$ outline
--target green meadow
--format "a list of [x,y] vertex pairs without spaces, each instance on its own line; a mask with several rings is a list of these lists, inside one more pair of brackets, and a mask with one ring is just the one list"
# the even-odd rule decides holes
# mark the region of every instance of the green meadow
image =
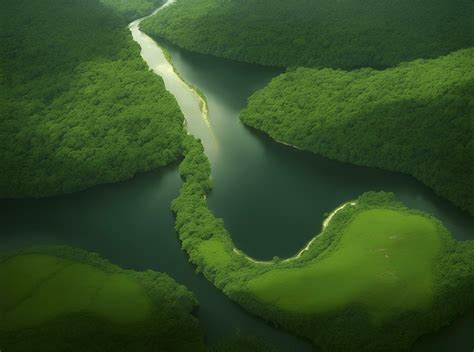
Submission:
[[2,311],[1,315],[0,326],[12,328],[35,326],[66,313],[89,312],[117,323],[129,323],[144,320],[150,312],[151,302],[143,287],[137,282],[125,274],[108,273],[89,265],[48,255],[35,254],[17,256],[9,259],[0,266],[0,281],[5,284],[4,295],[0,305]]
[[201,327],[192,312],[197,306],[197,301],[192,293],[165,274],[152,271],[139,272],[121,269],[92,253],[69,247],[36,247],[21,250],[11,254],[0,255],[0,338],[2,350],[18,352],[37,351],[115,351],[120,350],[153,351],[205,351]]
[[392,314],[408,310],[422,310],[430,306],[433,294],[433,275],[432,260],[439,253],[440,243],[438,228],[426,217],[388,209],[374,209],[364,211],[356,215],[352,221],[344,230],[341,239],[337,245],[319,258],[301,267],[272,270],[249,281],[247,289],[261,301],[291,312],[302,313],[324,313],[338,310],[354,303],[362,303],[374,320],[380,320],[388,317]]

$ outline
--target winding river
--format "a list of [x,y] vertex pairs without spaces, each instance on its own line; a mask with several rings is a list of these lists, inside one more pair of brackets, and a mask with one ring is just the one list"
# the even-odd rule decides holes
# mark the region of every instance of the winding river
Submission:
[[[142,56],[153,71],[162,77],[168,90],[175,96],[185,116],[188,131],[201,139],[212,165],[214,188],[208,198],[209,207],[224,220],[239,250],[258,260],[267,260],[274,256],[289,257],[299,252],[320,229],[326,213],[370,190],[392,191],[409,206],[429,212],[441,220],[458,240],[473,239],[474,220],[409,176],[336,162],[273,142],[265,136],[247,128],[240,122],[238,115],[250,94],[263,86],[282,70],[230,61],[188,52],[163,42],[159,43],[170,54],[176,73],[156,43],[140,31],[139,20],[129,24],[133,37],[142,49]],[[177,163],[157,171],[139,175],[126,182],[99,186],[74,194],[37,200],[0,200],[0,250],[8,250],[30,245],[61,244],[76,246],[95,252],[122,267],[138,270],[151,269],[166,272],[195,293],[201,305],[196,313],[206,333],[207,340],[213,342],[237,332],[248,333],[269,341],[283,351],[311,351],[308,343],[274,328],[259,319],[248,314],[195,272],[180,247],[169,206],[182,183],[177,171]],[[414,351],[471,351],[473,347],[474,312],[441,331],[421,338]],[[203,92],[207,101],[207,112],[200,97],[183,79]]]

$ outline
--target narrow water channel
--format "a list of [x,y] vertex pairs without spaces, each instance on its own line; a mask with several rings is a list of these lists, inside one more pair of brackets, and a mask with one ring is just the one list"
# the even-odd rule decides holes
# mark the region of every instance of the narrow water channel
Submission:
[[[392,191],[409,206],[429,212],[441,220],[458,240],[473,239],[474,220],[442,199],[411,177],[332,161],[281,145],[245,127],[237,117],[250,94],[263,86],[282,70],[235,62],[187,52],[160,41],[169,53],[179,75],[204,93],[208,103],[209,115],[203,117],[199,96],[188,87],[174,71],[155,42],[139,30],[139,20],[130,25],[133,37],[141,45],[143,57],[153,71],[162,77],[168,90],[175,96],[186,118],[188,131],[202,140],[212,165],[214,188],[208,199],[209,207],[223,219],[237,247],[253,257],[267,259],[277,255],[283,257],[293,255],[319,231],[324,213],[368,190]],[[169,206],[182,183],[175,164],[155,172],[140,175],[129,181],[117,184],[99,186],[75,194],[38,200],[0,200],[0,250],[43,244],[67,244],[95,252],[122,267],[138,270],[151,269],[166,272],[195,293],[201,305],[197,313],[209,341],[213,342],[237,332],[248,333],[269,341],[283,351],[310,351],[311,347],[306,342],[276,329],[245,312],[194,271],[180,247]],[[474,348],[470,332],[474,330],[474,314],[461,319],[441,332],[424,337],[416,347],[415,351],[432,351],[437,346],[456,346],[449,351],[469,351]]]

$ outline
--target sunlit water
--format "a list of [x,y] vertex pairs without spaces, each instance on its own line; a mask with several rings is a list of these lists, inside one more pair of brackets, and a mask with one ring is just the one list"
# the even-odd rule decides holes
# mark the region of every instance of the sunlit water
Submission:
[[[473,219],[436,195],[426,187],[408,176],[340,163],[283,146],[245,127],[238,118],[238,113],[251,93],[262,87],[282,70],[235,62],[191,53],[164,43],[180,76],[204,92],[208,102],[209,116],[202,116],[199,97],[175,72],[156,43],[138,29],[139,20],[129,25],[133,36],[142,48],[142,56],[153,71],[162,77],[168,90],[175,96],[186,118],[188,131],[202,140],[212,165],[214,189],[208,198],[209,207],[224,220],[237,247],[253,257],[267,259],[277,255],[283,257],[293,255],[319,231],[324,213],[368,190],[392,191],[409,206],[429,212],[441,220],[458,240],[473,239]],[[180,247],[169,207],[172,199],[176,197],[181,183],[176,164],[155,172],[145,174],[123,183],[100,186],[75,194],[39,200],[4,200],[0,202],[0,249],[9,249],[38,244],[66,244],[94,251],[118,265],[138,270],[152,269],[168,273],[195,293],[201,305],[197,314],[206,332],[207,339],[212,342],[238,331],[266,339],[284,351],[308,351],[311,347],[299,339],[276,329],[245,312],[194,271]],[[441,346],[449,346],[451,351],[470,351],[473,347],[471,333],[474,329],[474,315],[470,315],[438,333],[422,338],[415,351],[442,351]]]

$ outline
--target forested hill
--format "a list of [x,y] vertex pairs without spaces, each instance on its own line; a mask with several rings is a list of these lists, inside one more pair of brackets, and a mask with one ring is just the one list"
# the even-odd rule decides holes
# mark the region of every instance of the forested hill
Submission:
[[164,0],[99,0],[103,5],[128,21],[148,15],[166,1]]
[[143,23],[143,29],[152,36],[165,38],[178,46],[195,51],[247,62],[286,67],[290,66],[327,67],[351,69],[363,67],[384,68],[393,66],[401,62],[421,58],[434,58],[458,49],[471,46],[474,42],[472,16],[474,9],[472,0],[245,0],[179,0],[173,5]]
[[[184,134],[183,117],[173,96],[165,90],[162,80],[151,72],[141,58],[139,46],[133,41],[127,26],[130,16],[138,16],[156,5],[158,1],[78,0],[3,0],[1,13],[0,90],[0,164],[2,168],[0,175],[0,197],[44,196],[79,190],[100,183],[119,181],[132,177],[135,173],[150,170],[174,161],[181,154],[181,139]],[[143,7],[135,13],[129,12],[135,3]]]
[[473,138],[474,120],[472,101],[474,94],[474,49],[464,49],[441,58],[429,60],[418,60],[382,71],[364,69],[350,72],[328,69],[298,68],[275,78],[270,84],[250,98],[248,107],[242,111],[241,118],[246,124],[266,132],[273,138],[331,158],[357,164],[410,173],[443,196],[474,215],[474,142]]

